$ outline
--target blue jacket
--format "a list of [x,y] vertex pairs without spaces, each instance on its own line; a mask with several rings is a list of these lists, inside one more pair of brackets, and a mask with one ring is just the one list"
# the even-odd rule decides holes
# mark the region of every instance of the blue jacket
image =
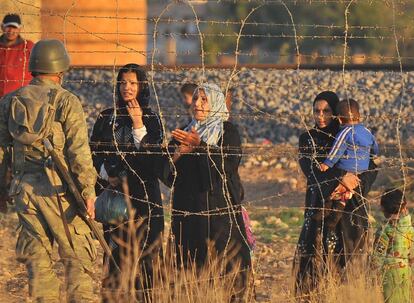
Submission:
[[330,167],[333,167],[336,163],[336,167],[352,173],[361,173],[368,169],[371,155],[378,155],[378,145],[373,135],[361,122],[360,124],[350,125],[345,125],[341,126],[340,130],[336,136],[334,143],[324,163]]

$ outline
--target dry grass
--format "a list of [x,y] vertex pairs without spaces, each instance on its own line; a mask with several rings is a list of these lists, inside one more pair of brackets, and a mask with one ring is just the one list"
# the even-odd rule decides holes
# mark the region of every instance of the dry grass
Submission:
[[383,302],[383,300],[380,283],[374,273],[370,271],[362,264],[348,264],[348,268],[342,272],[338,272],[337,268],[332,265],[325,265],[326,272],[320,275],[318,286],[313,292],[306,296],[299,296],[295,297],[293,289],[294,287],[294,278],[292,273],[289,285],[292,286],[288,289],[284,289],[280,288],[273,291],[269,302],[275,303],[288,302],[325,303],[323,302],[336,303],[374,303]]
[[[185,267],[177,263],[173,249],[173,245],[168,245],[165,240],[163,244],[165,253],[152,263],[154,270],[154,277],[151,290],[146,293],[142,290],[146,281],[140,280],[139,290],[135,290],[133,277],[146,276],[139,267],[136,260],[154,252],[150,249],[143,254],[137,245],[138,241],[134,241],[130,255],[123,257],[123,272],[118,289],[106,290],[107,302],[133,302],[138,298],[139,302],[172,302],[195,303],[255,302],[253,279],[249,279],[247,290],[243,299],[235,300],[233,295],[237,292],[239,281],[239,266],[234,266],[232,270],[226,272],[226,265],[234,256],[229,255],[225,260],[223,257],[211,256],[207,265],[202,268],[197,267],[194,263],[190,263]],[[326,264],[322,267],[327,268],[326,273],[322,274],[318,288],[306,298],[295,297],[293,293],[293,273],[290,282],[280,287],[276,286],[272,290],[268,302],[304,302],[315,303],[328,302],[347,303],[351,302],[358,303],[382,302],[381,288],[372,273],[360,264],[353,263],[342,273],[338,273],[335,266]],[[285,287],[290,284],[292,287]]]
[[[122,303],[127,302],[178,302],[189,303],[198,302],[202,303],[243,302],[254,302],[253,284],[248,272],[241,270],[239,262],[234,262],[236,250],[229,248],[226,257],[211,254],[206,265],[202,267],[196,265],[194,261],[177,262],[174,246],[171,239],[165,240],[162,244],[164,253],[159,253],[160,243],[154,243],[142,252],[140,244],[147,240],[143,237],[133,240],[129,239],[128,244],[121,240],[116,243],[126,249],[121,259],[122,272],[118,280],[118,287],[104,288],[103,293],[108,302]],[[147,277],[145,268],[140,267],[140,260],[152,260],[151,265],[153,269],[153,277],[150,289],[146,291],[149,282],[142,278]],[[127,227],[133,235],[143,222],[136,224],[130,221]],[[241,275],[244,275],[251,286],[243,291]],[[213,252],[212,245],[209,245],[209,251]]]
[[[227,277],[220,277],[219,267],[212,263],[211,267],[197,273],[194,268],[186,270],[176,266],[173,260],[166,253],[156,267],[157,272],[151,295],[153,302],[201,302],[229,302],[229,291],[232,280],[231,272]],[[349,267],[349,269],[342,279],[329,270],[327,277],[321,280],[320,286],[310,299],[310,303],[329,302],[347,303],[360,302],[383,302],[380,287],[371,272],[359,266]],[[284,248],[286,251],[282,254],[293,255],[293,248],[286,248],[286,243],[274,242],[270,243],[258,242],[259,247],[255,259],[256,281],[263,280],[257,289],[258,293],[258,302],[295,302],[293,291],[293,281],[290,260],[287,264],[287,268],[274,268],[268,260],[278,260],[282,257],[281,253]],[[0,220],[3,226],[2,233],[4,241],[2,267],[2,279],[0,298],[0,302],[24,302],[27,295],[27,279],[24,267],[14,261],[14,249],[10,245],[15,237],[15,227],[17,223],[15,216],[9,216]],[[128,280],[124,280],[124,288],[111,293],[113,303],[133,302],[127,298],[133,298],[134,292],[128,293]],[[259,253],[264,247],[273,248],[267,260],[259,257]],[[276,279],[269,280],[269,285],[265,287],[264,276],[268,277],[271,274],[277,275]],[[97,261],[95,271],[99,277],[102,269]],[[63,280],[64,271],[60,269],[59,274]],[[249,288],[249,296],[252,296],[252,288]],[[100,290],[99,280],[95,287]],[[97,293],[96,302],[101,302]],[[164,241],[164,252],[168,251],[166,247]],[[131,266],[129,275],[134,271]],[[252,298],[246,302],[255,302]],[[267,296],[260,296],[266,292]]]
[[376,278],[368,271],[359,266],[350,266],[348,270],[342,278],[335,274],[328,273],[326,277],[322,279],[317,291],[311,297],[311,302],[330,302],[347,303],[351,302],[356,303],[375,303],[382,302],[383,299],[380,286],[379,285]]

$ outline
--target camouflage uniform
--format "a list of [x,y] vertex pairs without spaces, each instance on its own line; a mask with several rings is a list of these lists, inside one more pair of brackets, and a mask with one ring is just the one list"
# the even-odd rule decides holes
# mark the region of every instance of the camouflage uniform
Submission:
[[[13,138],[8,124],[12,99],[16,94],[28,96],[32,100],[46,98],[54,88],[57,92],[55,100],[56,114],[51,126],[49,138],[60,156],[64,158],[85,199],[95,197],[94,186],[96,179],[96,173],[92,165],[91,154],[88,142],[87,127],[81,103],[77,97],[51,80],[34,78],[29,85],[5,96],[0,104],[0,193],[6,191],[3,181],[8,164],[12,163],[13,177],[9,193],[13,197],[20,224],[20,233],[17,241],[16,250],[18,260],[26,264],[29,277],[29,292],[36,302],[59,302],[59,281],[52,267],[51,253],[54,241],[58,244],[58,252],[65,266],[67,296],[69,302],[87,302],[92,300],[93,291],[90,273],[92,264],[96,257],[96,251],[89,228],[76,213],[69,201],[71,197],[66,195],[67,191],[59,179],[54,171],[44,166],[47,154],[40,140],[30,145],[23,145]],[[65,233],[58,202],[59,196],[70,232],[73,245],[73,250]],[[31,120],[26,118],[22,123],[30,124]],[[13,156],[11,156],[11,146],[13,146]]]

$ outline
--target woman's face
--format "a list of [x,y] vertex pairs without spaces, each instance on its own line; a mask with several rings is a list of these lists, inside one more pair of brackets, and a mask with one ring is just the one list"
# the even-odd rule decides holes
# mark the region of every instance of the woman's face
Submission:
[[139,91],[139,85],[136,73],[132,72],[127,72],[122,74],[119,88],[121,96],[125,103],[126,102],[130,102],[137,98]]
[[208,102],[207,97],[204,91],[200,89],[199,91],[194,94],[192,104],[192,109],[194,118],[198,121],[204,121],[208,117],[210,110],[210,106]]
[[326,127],[332,122],[333,118],[333,112],[327,101],[323,100],[319,100],[315,102],[313,109],[313,113],[316,125],[320,128],[324,128]]

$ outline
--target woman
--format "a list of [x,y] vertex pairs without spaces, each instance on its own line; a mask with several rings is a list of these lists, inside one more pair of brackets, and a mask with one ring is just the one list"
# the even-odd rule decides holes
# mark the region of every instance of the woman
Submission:
[[108,270],[108,275],[103,282],[103,286],[107,288],[119,288],[121,281],[131,283],[128,279],[135,276],[132,271],[136,271],[135,289],[145,289],[151,287],[152,273],[152,265],[161,252],[160,237],[164,227],[162,203],[158,180],[153,168],[156,156],[146,152],[153,150],[155,145],[159,145],[163,139],[163,133],[160,118],[149,108],[150,92],[146,74],[142,67],[136,64],[127,64],[121,68],[118,74],[116,88],[117,99],[116,108],[105,109],[99,116],[94,126],[91,138],[94,154],[94,165],[100,176],[98,191],[106,187],[121,191],[130,203],[129,216],[129,224],[111,225],[104,226],[106,238],[120,269],[122,274],[119,273],[115,265],[111,261]]
[[[241,209],[242,189],[238,169],[241,158],[241,141],[237,128],[227,120],[229,115],[226,106],[224,96],[219,87],[213,84],[206,84],[198,87],[194,94],[192,106],[193,118],[189,125],[182,130],[178,128],[172,132],[173,140],[170,144],[171,158],[165,158],[163,168],[163,178],[169,186],[174,187],[173,196],[172,231],[174,238],[178,264],[187,267],[195,264],[198,269],[202,269],[212,260],[212,256],[218,256],[217,261],[221,262],[225,269],[223,273],[234,271],[238,271],[236,280],[232,286],[232,296],[239,299],[244,297],[247,284],[248,272],[251,265],[250,254]],[[170,165],[171,159],[175,165]]]
[[[318,167],[323,161],[331,148],[339,128],[339,123],[336,117],[336,107],[339,102],[338,96],[330,91],[325,91],[317,95],[313,103],[313,113],[315,121],[315,127],[301,135],[299,141],[299,163],[302,171],[307,179],[307,186],[305,206],[304,222],[297,246],[294,266],[297,271],[295,290],[298,296],[307,296],[317,285],[319,275],[324,272],[325,268],[317,267],[326,264],[326,256],[328,252],[334,255],[335,264],[343,269],[353,255],[361,255],[366,249],[366,238],[368,226],[368,214],[364,199],[376,177],[375,164],[371,161],[370,170],[364,173],[359,180],[356,176],[334,168],[322,173]],[[324,224],[324,214],[325,203],[336,186],[340,186],[339,178],[346,187],[356,190],[353,198],[347,203],[344,214],[334,230],[328,230]],[[322,260],[318,257],[322,256]]]

